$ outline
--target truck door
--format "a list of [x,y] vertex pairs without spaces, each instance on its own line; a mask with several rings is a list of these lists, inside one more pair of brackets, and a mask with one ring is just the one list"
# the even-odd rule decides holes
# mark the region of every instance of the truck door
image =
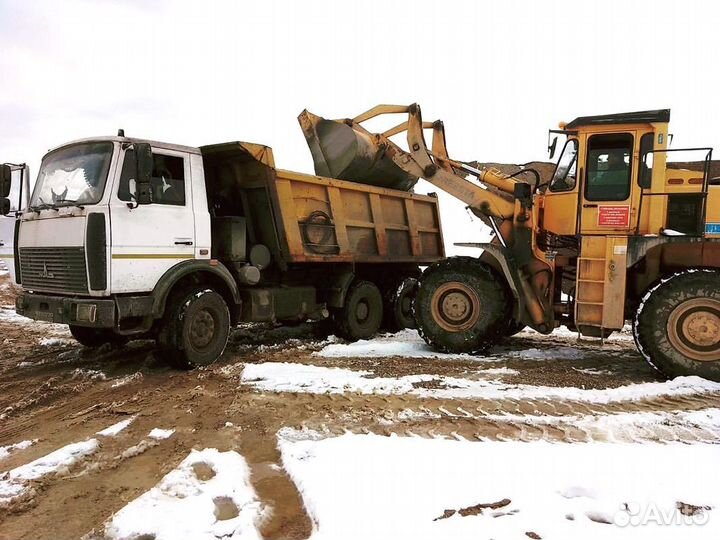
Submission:
[[173,266],[185,260],[194,259],[195,247],[195,228],[192,197],[190,160],[188,153],[167,149],[153,148],[153,170],[151,179],[152,203],[138,206],[134,203],[136,164],[134,150],[130,148],[125,151],[114,193],[111,199],[111,285],[113,293],[150,292],[162,275]]
[[9,194],[10,204],[10,213],[6,216],[0,215],[0,263],[4,264],[9,270],[12,280],[16,282],[14,258],[15,232],[16,213],[23,210],[27,207],[29,199],[29,169],[27,165],[13,166],[11,189]]
[[623,133],[606,133],[590,135],[587,139],[585,155],[585,180],[582,194],[580,234],[627,235],[634,229],[637,217],[632,188],[634,184],[632,180],[636,173],[633,169],[634,160],[633,155],[635,137],[633,131]]

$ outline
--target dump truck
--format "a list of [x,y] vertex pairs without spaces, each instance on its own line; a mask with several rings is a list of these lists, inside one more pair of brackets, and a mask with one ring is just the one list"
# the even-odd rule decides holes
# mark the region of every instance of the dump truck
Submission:
[[0,207],[5,215],[17,211],[5,250],[12,253],[10,267],[23,290],[16,300],[17,313],[33,319],[69,325],[71,334],[83,345],[93,347],[140,337],[157,340],[159,354],[177,367],[204,366],[216,360],[226,348],[230,328],[240,322],[296,323],[300,321],[329,319],[336,334],[352,340],[371,337],[380,327],[399,328],[414,324],[411,307],[420,267],[445,257],[437,198],[367,183],[352,182],[276,169],[272,148],[254,143],[230,142],[197,148],[125,137],[122,131],[115,137],[99,137],[71,142],[50,151],[43,159],[28,205],[22,205],[20,167],[7,165],[0,167]]
[[[408,106],[380,105],[352,119],[329,120],[304,111],[300,119],[318,169],[347,180],[362,180],[393,170],[395,182],[412,182],[422,178],[468,205],[469,209],[494,231],[489,243],[466,242],[459,245],[481,248],[479,257],[451,257],[430,265],[421,276],[414,311],[420,334],[436,350],[465,353],[482,350],[527,326],[547,335],[562,323],[586,336],[602,339],[630,322],[639,353],[655,368],[667,376],[696,375],[720,381],[720,182],[709,176],[712,148],[670,149],[669,109],[580,117],[549,132],[549,149],[553,154],[560,140],[564,140],[552,178],[544,182],[536,171],[527,167],[510,176],[492,168],[480,169],[448,156],[443,122],[424,122],[418,104]],[[362,124],[371,118],[400,113],[408,119],[382,133],[371,133]],[[673,162],[672,155],[696,155],[695,168]],[[389,139],[406,131],[407,148]],[[431,147],[426,146],[424,130],[432,131]]]

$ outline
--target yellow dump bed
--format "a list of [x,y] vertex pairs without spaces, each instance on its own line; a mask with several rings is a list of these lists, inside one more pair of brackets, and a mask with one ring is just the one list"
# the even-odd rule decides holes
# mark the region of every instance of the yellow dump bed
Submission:
[[437,198],[340,180],[276,169],[272,152],[269,147],[249,143],[236,142],[202,147],[210,207],[219,209],[217,215],[243,215],[248,217],[248,232],[250,243],[263,243],[279,258],[288,263],[315,262],[402,263],[428,264],[445,257]]

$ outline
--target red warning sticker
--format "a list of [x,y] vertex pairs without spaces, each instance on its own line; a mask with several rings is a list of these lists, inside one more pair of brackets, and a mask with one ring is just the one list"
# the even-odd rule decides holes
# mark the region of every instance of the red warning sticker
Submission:
[[614,227],[619,228],[628,228],[630,225],[630,207],[626,205],[600,205],[598,208],[598,226]]

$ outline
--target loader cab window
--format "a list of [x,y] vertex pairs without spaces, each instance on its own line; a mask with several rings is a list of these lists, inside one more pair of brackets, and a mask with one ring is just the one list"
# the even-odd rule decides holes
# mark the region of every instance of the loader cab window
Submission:
[[592,201],[622,201],[627,199],[630,194],[631,162],[633,143],[633,136],[629,134],[611,134],[607,135],[597,135],[590,137],[588,144],[587,171],[587,182],[585,190],[585,199]]
[[[152,203],[157,204],[185,206],[184,160],[182,157],[172,156],[153,153],[153,169],[151,177]],[[130,149],[125,154],[118,193],[118,198],[123,201],[131,201],[131,195],[135,190],[135,183],[136,163],[134,150]]]
[[640,168],[638,178],[638,185],[642,188],[650,188],[651,186],[653,159],[654,156],[653,147],[655,137],[654,133],[645,133],[640,140]]
[[578,144],[576,139],[569,139],[565,144],[557,165],[549,187],[550,191],[556,192],[569,191],[575,188],[576,180],[576,171]]

